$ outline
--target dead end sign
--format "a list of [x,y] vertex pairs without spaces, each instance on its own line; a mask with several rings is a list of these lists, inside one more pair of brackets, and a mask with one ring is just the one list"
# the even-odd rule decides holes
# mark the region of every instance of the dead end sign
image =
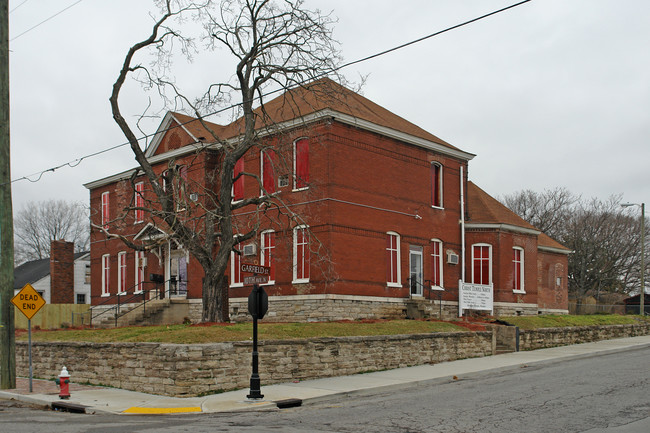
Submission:
[[40,296],[30,284],[26,284],[10,301],[27,317],[28,321],[46,304],[45,300]]

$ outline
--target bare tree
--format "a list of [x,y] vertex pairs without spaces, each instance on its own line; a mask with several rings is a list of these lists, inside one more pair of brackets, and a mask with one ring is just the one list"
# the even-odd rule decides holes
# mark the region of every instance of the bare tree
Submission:
[[14,219],[15,257],[17,263],[46,258],[50,256],[50,245],[52,240],[66,240],[75,244],[75,252],[87,251],[89,247],[89,225],[87,208],[80,203],[61,200],[49,200],[40,202],[28,202],[16,215]]
[[[162,8],[162,15],[154,24],[150,36],[129,48],[110,98],[113,117],[127,139],[140,169],[138,175],[144,175],[154,198],[137,207],[133,201],[123,212],[141,210],[150,214],[151,219],[164,226],[169,236],[187,249],[203,268],[203,321],[228,321],[228,288],[225,276],[231,252],[237,250],[237,245],[256,236],[263,221],[268,221],[271,208],[287,220],[300,220],[298,216],[289,211],[281,213],[282,204],[277,195],[265,191],[259,176],[244,172],[235,175],[235,165],[253,146],[264,150],[275,149],[281,156],[281,141],[260,138],[260,132],[279,134],[264,107],[268,91],[287,90],[328,74],[332,74],[339,59],[336,47],[331,37],[332,20],[318,11],[305,11],[301,0],[230,0],[197,2],[178,0],[158,1]],[[201,185],[188,180],[172,160],[163,175],[157,174],[139,144],[135,129],[122,114],[119,97],[128,76],[133,76],[147,87],[155,89],[167,104],[175,109],[181,106],[200,122],[208,135],[203,143],[196,143],[196,155],[202,154],[212,162],[214,167],[207,182]],[[182,35],[187,27],[203,29],[201,40],[206,50],[224,49],[234,58],[234,70],[222,71],[227,79],[210,83],[202,94],[193,97],[182,93],[180,84],[171,75],[171,60],[178,46],[185,55],[195,53],[195,40]],[[237,119],[235,137],[223,135],[203,120],[203,114],[230,109],[232,119]],[[263,194],[233,202],[232,186],[243,175],[259,183]],[[119,237],[132,248],[144,250],[149,246],[96,226],[110,236]],[[157,60],[149,67],[137,62],[135,57],[146,51],[154,51]],[[244,220],[233,218],[238,209],[253,208],[252,216]],[[185,199],[190,189],[200,198],[193,200]]]
[[563,188],[538,193],[528,190],[521,191],[502,198],[503,203],[523,218],[574,251],[569,256],[569,268],[568,272],[569,292],[578,299],[588,296],[594,296],[598,299],[603,292],[632,293],[638,288],[640,271],[640,236],[637,219],[628,211],[621,208],[621,196],[613,196],[604,201],[596,199],[584,200]]

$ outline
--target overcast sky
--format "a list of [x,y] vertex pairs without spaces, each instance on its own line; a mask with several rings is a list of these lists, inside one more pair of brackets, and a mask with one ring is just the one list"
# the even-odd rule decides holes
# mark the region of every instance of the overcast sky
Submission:
[[[650,198],[650,0],[534,0],[516,8],[342,71],[350,81],[369,75],[362,92],[368,98],[467,152],[478,155],[469,164],[469,178],[495,197],[525,189],[540,191],[561,186],[585,197],[605,198],[622,193],[624,201],[647,202]],[[10,35],[11,125],[12,179],[30,175],[126,141],[111,117],[108,98],[127,49],[150,33],[152,2],[148,0],[84,0],[31,31],[20,34],[78,1],[70,0],[10,0]],[[346,61],[353,61],[515,3],[501,0],[306,0],[306,7],[333,10],[338,19],[334,32]],[[22,180],[13,184],[14,212],[27,202],[58,198],[88,203],[88,193],[83,184],[136,166],[129,149],[124,147],[43,175],[37,183]],[[213,74],[221,82],[232,75],[232,70],[221,70],[218,60],[181,68],[177,82],[193,81],[200,72]],[[131,117],[141,113],[145,100],[139,87],[129,84],[122,103],[123,111]]]

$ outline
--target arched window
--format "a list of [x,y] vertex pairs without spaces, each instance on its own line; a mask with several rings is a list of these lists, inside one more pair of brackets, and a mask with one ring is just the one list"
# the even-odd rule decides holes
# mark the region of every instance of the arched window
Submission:
[[525,293],[524,284],[524,252],[523,248],[519,247],[513,247],[513,257],[512,261],[513,267],[512,266],[513,272],[513,292]]
[[293,190],[307,189],[309,185],[309,140],[306,138],[302,138],[295,141],[293,147],[293,157],[294,179],[294,183]]
[[443,208],[443,194],[442,169],[442,165],[436,162],[432,162],[431,167],[431,206]]
[[472,282],[475,284],[489,285],[492,281],[492,246],[489,244],[474,244],[472,247]]
[[261,160],[260,165],[261,175],[263,190],[260,195],[271,194],[276,191],[275,172],[274,165],[275,167],[275,152],[271,149],[269,149],[264,151],[260,152],[260,158]]
[[275,242],[275,234],[273,230],[266,230],[261,233],[261,245],[260,262],[262,266],[270,267],[270,272],[268,284],[273,284],[275,281],[275,268],[274,264]]
[[310,274],[310,261],[309,236],[308,227],[304,225],[294,227],[293,234],[293,283],[302,283],[309,282]]
[[387,285],[390,287],[401,287],[400,251],[400,235],[395,232],[387,232],[386,255],[387,264],[386,268],[387,274]]
[[431,281],[431,285],[433,289],[443,289],[443,246],[442,242],[438,239],[431,239],[431,260],[432,266]]

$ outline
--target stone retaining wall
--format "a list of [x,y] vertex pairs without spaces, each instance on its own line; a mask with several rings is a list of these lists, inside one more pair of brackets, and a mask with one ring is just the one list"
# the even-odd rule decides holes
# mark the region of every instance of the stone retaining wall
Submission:
[[597,326],[568,327],[556,328],[546,328],[534,330],[520,330],[520,350],[533,350],[552,347],[575,344],[618,338],[630,337],[650,334],[650,324],[641,324],[637,325],[619,325]]
[[[186,345],[180,344],[138,343],[70,343],[32,343],[32,353],[34,377],[50,379],[57,376],[64,365],[71,374],[72,383],[102,384],[135,391],[179,397],[187,397],[249,387],[252,342],[242,342]],[[294,340],[264,341],[259,343],[260,377],[263,385],[268,384],[342,375],[425,364],[430,364],[466,358],[492,355],[494,350],[493,333],[484,331],[388,336],[325,338]],[[28,375],[27,342],[16,342],[17,374],[21,376]]]

